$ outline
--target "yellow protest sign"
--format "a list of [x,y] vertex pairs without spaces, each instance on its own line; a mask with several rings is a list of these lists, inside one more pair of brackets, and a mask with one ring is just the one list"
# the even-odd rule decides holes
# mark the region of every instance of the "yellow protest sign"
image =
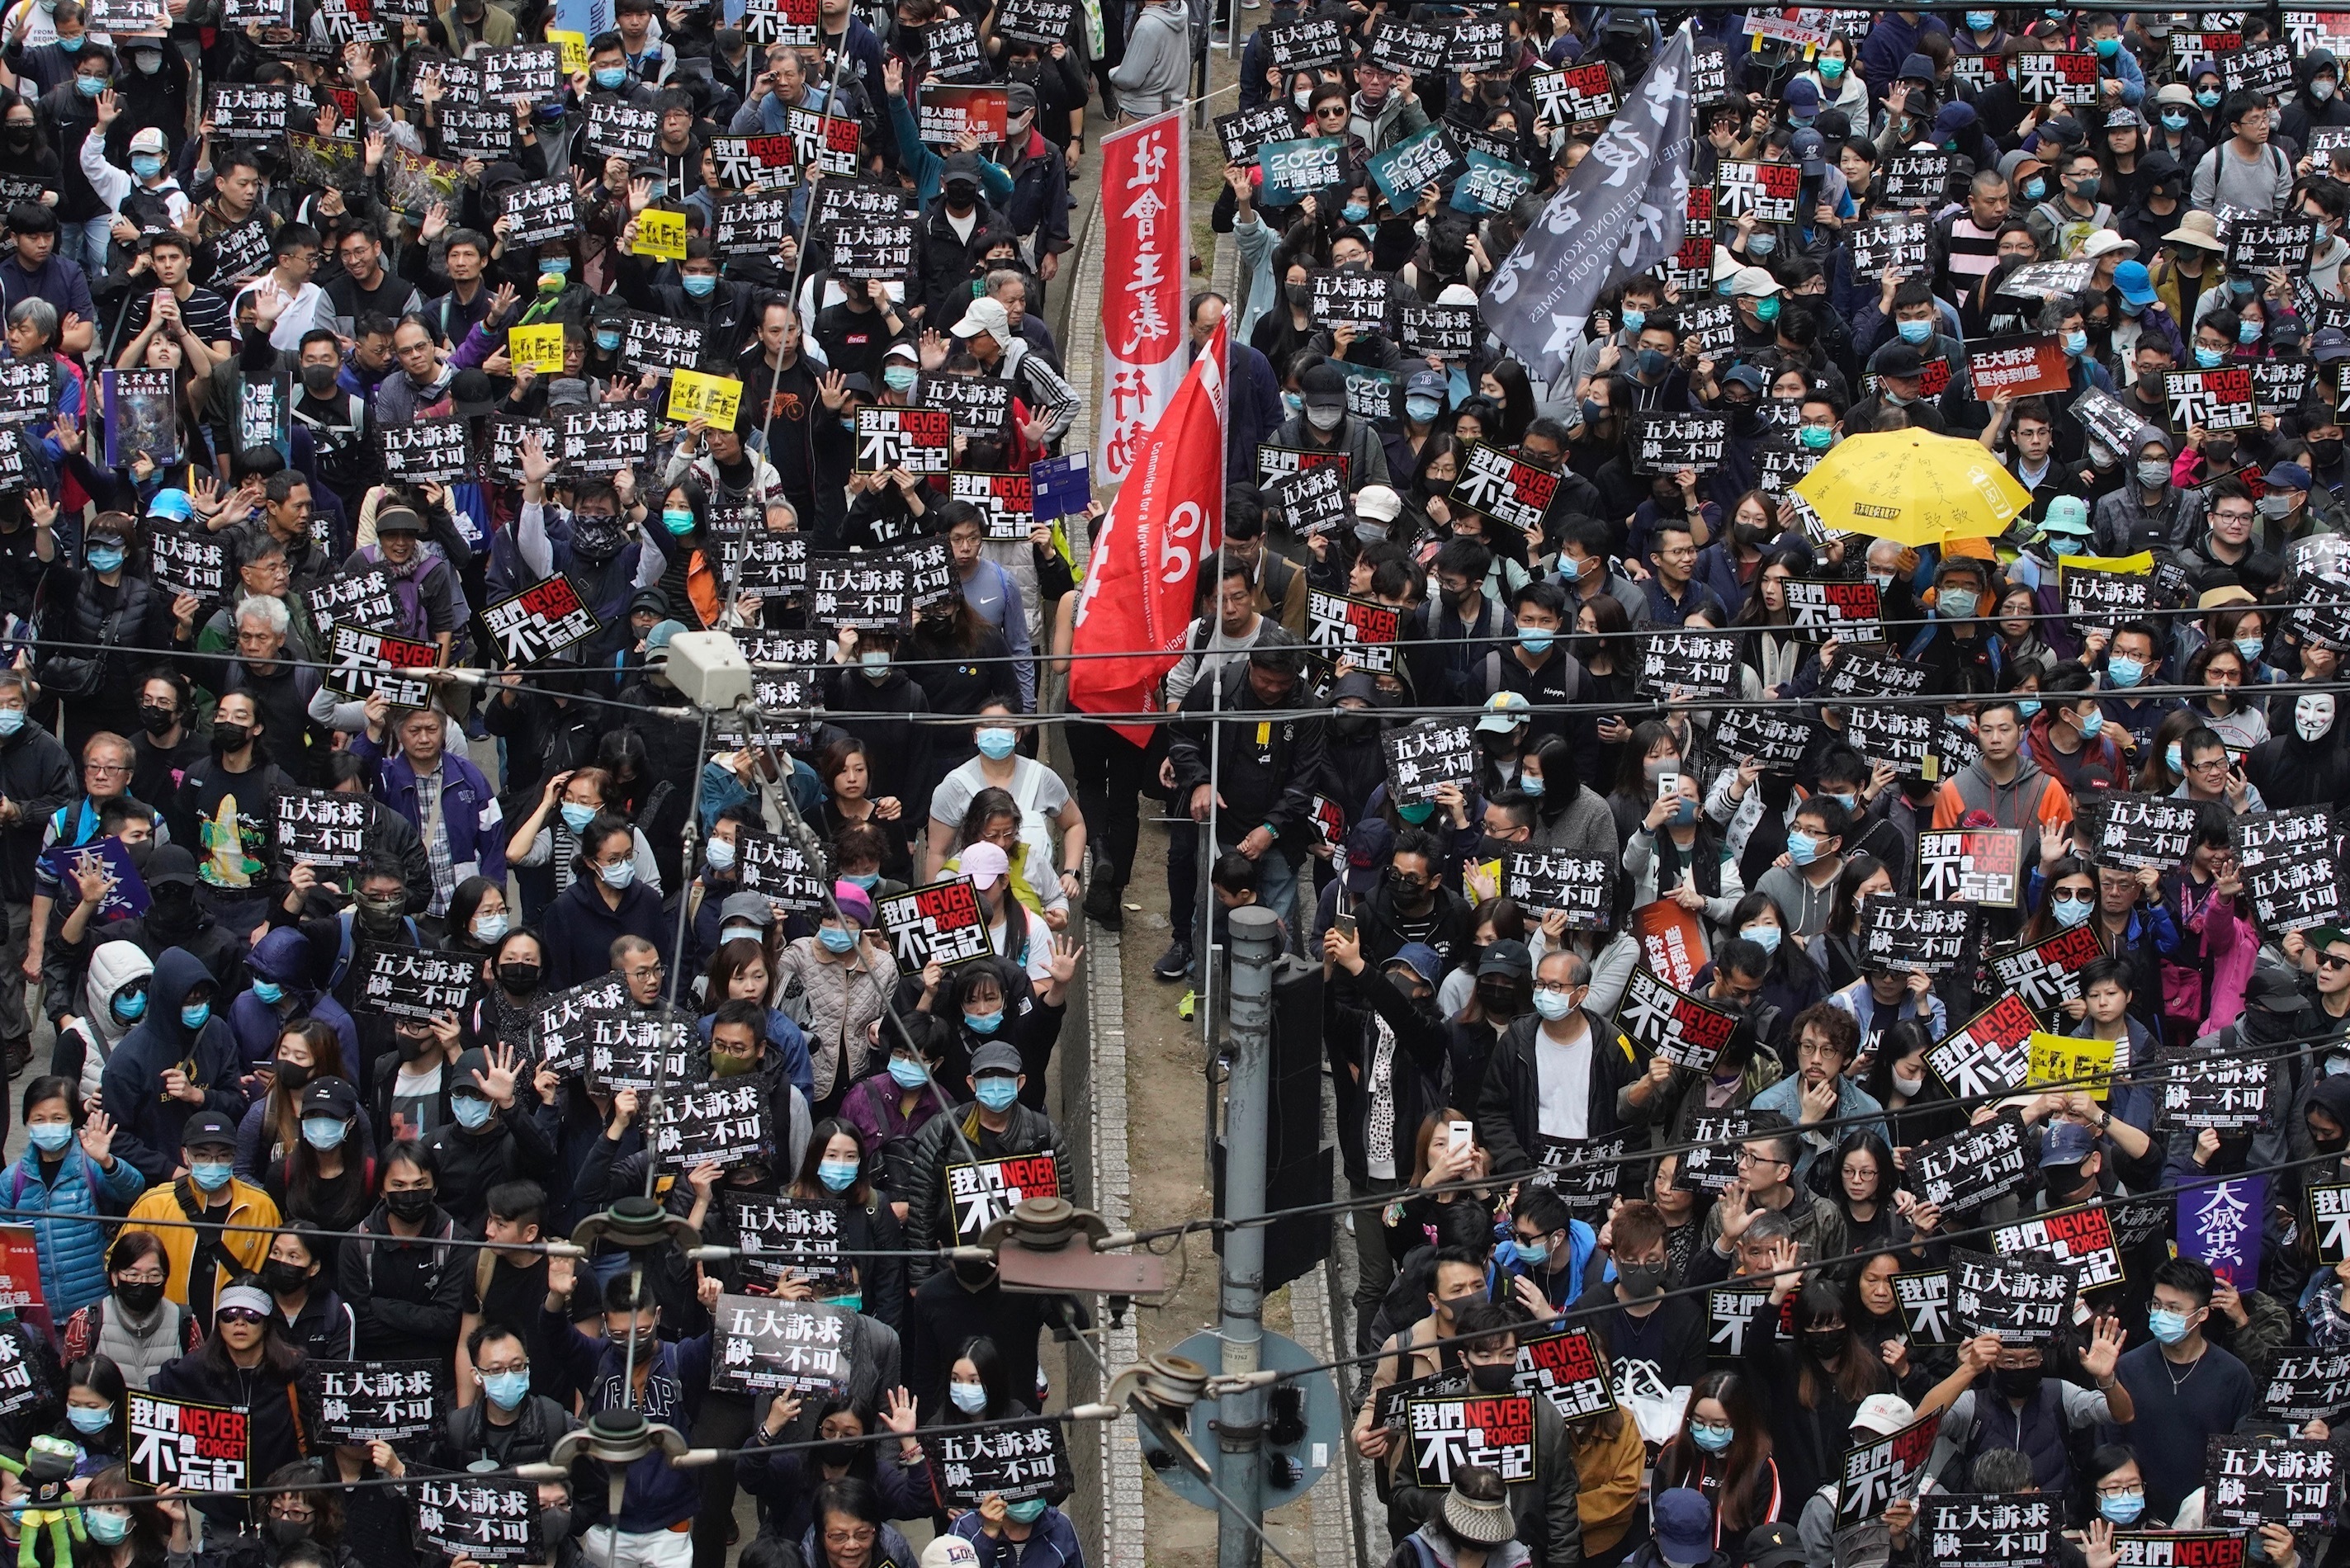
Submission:
[[[2086,1087],[2092,1098],[2103,1102],[2107,1096],[2107,1079],[2116,1068],[2116,1042],[2082,1039],[2036,1032],[2030,1036],[2029,1085],[2066,1085],[2074,1089]],[[2095,1081],[2090,1085],[2080,1083],[2084,1079]]]
[[687,422],[700,415],[711,428],[734,429],[743,392],[743,382],[738,379],[711,375],[689,369],[678,369],[674,375],[666,416],[673,421]]
[[586,71],[590,67],[587,36],[581,32],[549,29],[546,35],[546,41],[558,45],[561,50],[560,69],[567,78],[574,74]]
[[2080,569],[2124,575],[2147,575],[2154,570],[2154,557],[2151,550],[2125,556],[2059,556],[2058,562],[2060,567],[2069,566]]
[[564,328],[560,321],[514,327],[508,330],[507,348],[511,367],[518,369],[525,365],[539,374],[558,374],[564,369]]
[[686,255],[687,223],[684,213],[649,207],[639,214],[633,254],[681,263]]

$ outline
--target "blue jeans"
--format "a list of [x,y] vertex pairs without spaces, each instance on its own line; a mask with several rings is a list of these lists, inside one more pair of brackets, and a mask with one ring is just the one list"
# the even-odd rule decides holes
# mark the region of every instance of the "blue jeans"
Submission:
[[80,265],[88,277],[94,280],[104,275],[110,241],[111,213],[86,220],[60,223],[57,252]]

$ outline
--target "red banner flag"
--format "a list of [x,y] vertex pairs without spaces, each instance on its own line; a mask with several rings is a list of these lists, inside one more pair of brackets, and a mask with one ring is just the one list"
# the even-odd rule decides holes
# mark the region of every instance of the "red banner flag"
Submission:
[[1118,483],[1138,467],[1141,441],[1162,418],[1184,373],[1187,223],[1188,115],[1178,109],[1102,136],[1097,189],[1101,199],[1103,379],[1096,434],[1095,483]]
[[[1197,356],[1161,419],[1144,435],[1094,547],[1074,622],[1069,697],[1072,708],[1091,713],[1139,712],[1153,709],[1152,690],[1179,659],[1191,616],[1201,564],[1220,546],[1225,462],[1227,322]],[[1149,743],[1149,723],[1116,725],[1137,744]]]

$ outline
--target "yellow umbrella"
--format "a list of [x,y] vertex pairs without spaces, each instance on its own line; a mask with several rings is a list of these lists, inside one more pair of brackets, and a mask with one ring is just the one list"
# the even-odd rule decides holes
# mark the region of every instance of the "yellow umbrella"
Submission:
[[2031,505],[2031,496],[1994,457],[1976,441],[1911,430],[1850,436],[1836,444],[1794,488],[1827,526],[1917,546],[1941,545],[1954,540],[1995,537]]

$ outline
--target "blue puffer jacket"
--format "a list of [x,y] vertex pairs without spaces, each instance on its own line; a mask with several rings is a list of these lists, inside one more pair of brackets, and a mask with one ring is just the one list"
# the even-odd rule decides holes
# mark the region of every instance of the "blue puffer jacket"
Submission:
[[76,1142],[68,1147],[53,1183],[43,1180],[36,1152],[31,1149],[0,1173],[0,1199],[12,1210],[40,1210],[56,1218],[16,1218],[13,1223],[28,1224],[35,1231],[44,1294],[54,1320],[61,1324],[68,1315],[108,1293],[104,1262],[109,1228],[62,1216],[100,1214],[101,1209],[119,1217],[147,1185],[139,1169],[127,1158],[116,1158],[112,1172],[104,1171]]

